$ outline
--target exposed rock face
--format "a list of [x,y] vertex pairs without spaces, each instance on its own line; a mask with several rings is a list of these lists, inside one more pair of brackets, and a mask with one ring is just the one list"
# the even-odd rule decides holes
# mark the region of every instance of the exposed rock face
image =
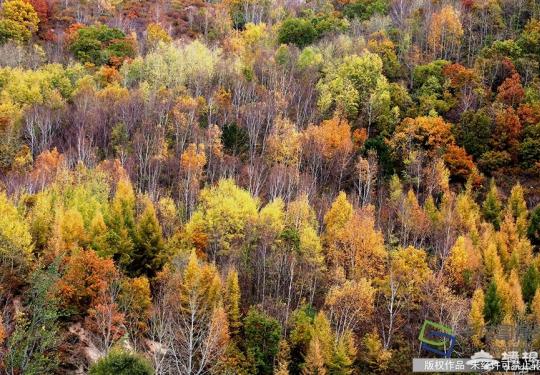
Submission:
[[79,338],[82,348],[83,346],[82,353],[88,363],[93,363],[100,359],[105,354],[98,350],[89,337],[88,333],[85,330],[80,323],[74,323],[69,328],[69,332],[75,335]]

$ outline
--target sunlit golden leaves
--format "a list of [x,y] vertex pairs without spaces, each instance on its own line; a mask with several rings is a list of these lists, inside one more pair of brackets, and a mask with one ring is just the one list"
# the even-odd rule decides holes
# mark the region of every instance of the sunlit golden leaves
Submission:
[[363,278],[356,281],[345,281],[344,284],[331,287],[325,299],[325,304],[330,313],[331,320],[335,322],[338,328],[338,333],[342,333],[347,330],[357,331],[361,326],[369,323],[372,317],[374,310],[375,289],[368,280]]
[[275,120],[273,129],[268,140],[268,155],[271,162],[287,166],[293,166],[297,165],[299,161],[300,143],[300,136],[294,124],[289,120],[285,118],[279,118]]
[[188,146],[187,150],[182,153],[180,163],[183,169],[185,169],[188,173],[192,173],[198,176],[201,174],[203,169],[206,164],[206,160],[205,149],[204,144],[197,145],[193,143]]
[[307,147],[311,144],[316,148],[314,149],[327,159],[332,159],[337,156],[347,154],[351,152],[353,148],[353,145],[351,137],[351,130],[350,126],[346,120],[335,117],[332,119],[323,121],[319,126],[310,125],[305,131],[303,135],[303,144]]
[[432,17],[429,29],[428,42],[431,48],[438,57],[445,49],[453,49],[457,47],[461,44],[461,39],[464,33],[457,11],[450,5],[446,5],[437,13],[435,13]]
[[484,293],[482,289],[478,287],[474,292],[471,304],[471,309],[469,315],[469,323],[473,331],[472,342],[475,347],[482,347],[482,340],[485,334],[486,324],[484,318]]

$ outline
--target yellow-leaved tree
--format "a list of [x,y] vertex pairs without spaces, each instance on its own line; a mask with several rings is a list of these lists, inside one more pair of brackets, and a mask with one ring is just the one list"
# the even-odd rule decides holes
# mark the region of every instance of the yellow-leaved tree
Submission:
[[469,325],[471,326],[473,334],[471,338],[474,346],[478,348],[482,346],[482,340],[485,334],[486,323],[484,319],[484,299],[485,299],[483,290],[481,288],[477,288],[474,292],[473,297],[471,303],[471,309],[469,315]]
[[232,338],[237,338],[240,333],[241,323],[241,313],[240,309],[241,305],[241,294],[238,279],[238,273],[235,269],[231,269],[227,274],[226,281],[226,285],[224,297],[224,306],[227,313],[229,324],[230,333]]
[[374,331],[365,335],[362,341],[363,349],[360,353],[362,360],[366,362],[370,367],[376,370],[378,369],[383,370],[387,368],[392,357],[392,352],[389,350],[384,348],[380,338],[377,332]]
[[524,198],[524,194],[522,186],[518,182],[512,189],[509,197],[507,202],[507,206],[506,210],[511,213],[516,225],[518,235],[522,237],[526,235],[528,224],[528,215],[527,206]]
[[368,206],[353,213],[342,228],[336,232],[332,243],[329,243],[329,260],[335,265],[343,268],[350,279],[359,279],[363,277],[371,278],[382,276],[388,255],[384,245],[384,241],[382,233],[375,228],[375,222],[372,206]]
[[182,368],[184,373],[203,373],[212,371],[220,364],[229,343],[229,329],[227,313],[222,303],[222,287],[219,273],[215,265],[209,264],[198,259],[193,250],[183,269],[167,268],[158,275],[156,285],[158,292],[150,320],[150,334],[159,342],[177,355],[163,357],[157,353],[155,361],[161,369],[174,372],[174,369]]
[[29,269],[32,256],[33,246],[28,224],[15,206],[7,196],[5,192],[0,192],[0,292],[7,292],[19,278],[23,277]]
[[0,44],[9,40],[13,40],[17,42],[26,42],[31,38],[32,34],[38,30],[39,18],[34,8],[29,2],[22,0],[8,0],[3,3],[0,10]]
[[335,327],[335,333],[338,338],[343,336],[348,331],[359,331],[361,328],[370,324],[374,310],[375,289],[367,279],[361,279],[358,281],[346,281],[341,285],[333,286],[329,291],[326,297],[325,304],[329,312],[329,316]]
[[246,235],[246,229],[249,224],[255,223],[258,215],[258,201],[251,196],[249,192],[240,188],[231,179],[220,180],[216,186],[206,188],[201,191],[199,199],[199,204],[190,221],[186,224],[185,231],[192,244],[201,251],[205,251],[209,258],[213,260],[230,257],[234,258],[238,256],[238,252]]
[[445,5],[441,10],[433,15],[430,24],[428,38],[428,42],[435,57],[437,58],[448,59],[456,55],[458,49],[461,44],[461,39],[464,33],[458,12],[450,5]]
[[304,367],[301,372],[305,375],[320,374],[324,375],[328,373],[328,367],[327,367],[331,360],[333,343],[334,339],[330,323],[324,312],[320,312],[315,316],[311,333],[311,339],[308,346],[308,350],[306,354]]
[[458,290],[467,286],[473,285],[475,280],[478,280],[480,268],[482,264],[481,254],[475,246],[470,238],[463,236],[459,236],[450,251],[450,255],[444,265],[446,273],[449,277],[450,283]]

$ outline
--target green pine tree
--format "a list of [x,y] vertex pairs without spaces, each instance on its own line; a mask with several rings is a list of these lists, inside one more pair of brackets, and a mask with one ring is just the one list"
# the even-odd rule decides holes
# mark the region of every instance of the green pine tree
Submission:
[[129,273],[133,276],[138,276],[145,275],[152,278],[162,267],[164,259],[164,242],[162,236],[162,230],[157,217],[154,206],[149,198],[145,198],[145,207],[138,221],[134,246],[128,269]]
[[348,331],[337,341],[335,345],[330,362],[328,365],[329,370],[329,374],[336,375],[349,375],[353,372],[353,368],[354,358],[356,354],[356,349],[354,343],[353,336],[352,332]]
[[528,304],[532,301],[538,287],[540,280],[540,274],[537,268],[534,264],[530,265],[526,272],[523,276],[522,281],[522,289],[523,297],[524,301]]
[[290,346],[291,347],[290,354],[291,355],[290,368],[292,373],[299,373],[303,364],[304,358],[307,354],[313,331],[312,327],[315,316],[315,310],[310,305],[304,304],[296,309],[292,314],[291,323],[292,321],[292,328],[289,334]]
[[255,308],[251,308],[244,319],[244,343],[248,359],[252,362],[257,374],[266,375],[272,374],[274,361],[275,357],[278,353],[279,349],[279,344],[281,333],[281,327],[278,321],[259,310]]
[[109,229],[107,236],[108,251],[106,255],[110,255],[122,268],[126,268],[130,263],[134,246],[135,230],[135,195],[131,184],[128,179],[123,179],[118,182],[116,193],[111,205],[110,211],[107,220],[107,226]]
[[501,203],[498,197],[498,191],[494,179],[491,179],[490,183],[490,187],[482,206],[482,210],[485,220],[493,224],[494,227],[497,231],[500,227],[501,217]]
[[494,280],[492,280],[485,295],[484,314],[485,319],[489,324],[494,325],[499,324],[502,320],[502,300],[499,295],[497,291],[497,286]]
[[527,233],[527,235],[532,244],[536,246],[540,246],[540,204],[532,211]]

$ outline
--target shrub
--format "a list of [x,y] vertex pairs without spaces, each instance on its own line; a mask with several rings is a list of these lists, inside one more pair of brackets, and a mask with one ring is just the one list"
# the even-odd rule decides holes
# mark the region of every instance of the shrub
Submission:
[[148,362],[148,361],[139,355],[118,351],[113,351],[105,357],[101,359],[90,368],[89,373],[91,375],[150,375],[154,374],[152,367]]
[[105,64],[118,65],[127,58],[131,58],[135,56],[135,47],[133,41],[127,37],[121,30],[109,27],[105,25],[94,25],[80,28],[75,31],[70,43],[69,48],[78,60],[85,63],[92,63],[96,65],[101,65]]
[[308,20],[301,18],[287,18],[282,24],[278,32],[278,39],[280,43],[290,44],[294,44],[301,48],[314,42],[317,37],[317,32],[313,24]]
[[388,13],[389,5],[387,0],[358,0],[347,4],[344,8],[343,13],[347,18],[352,19],[356,18],[363,21],[368,20],[375,14],[379,14],[383,15]]

